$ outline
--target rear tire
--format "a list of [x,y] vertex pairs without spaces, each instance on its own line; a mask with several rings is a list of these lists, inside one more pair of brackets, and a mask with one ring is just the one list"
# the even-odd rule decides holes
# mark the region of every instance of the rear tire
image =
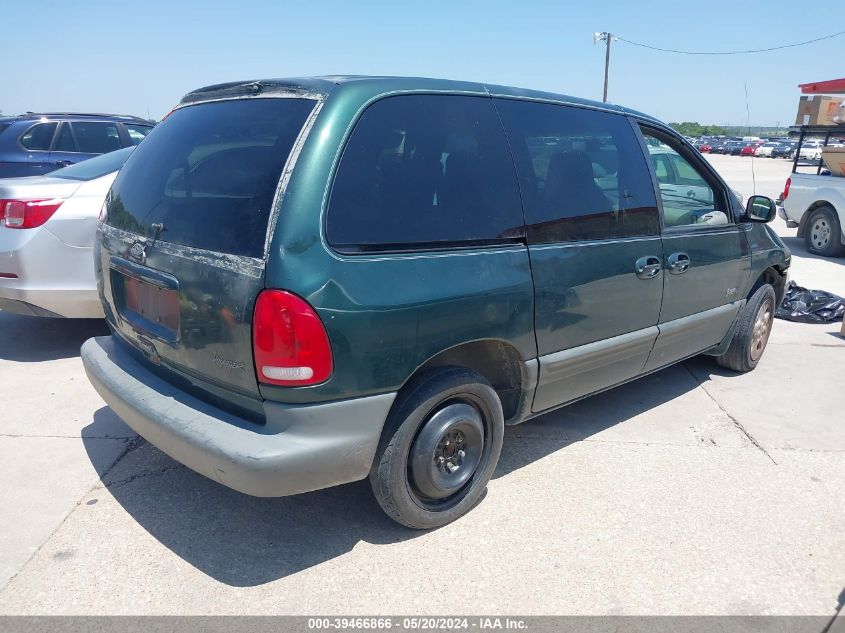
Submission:
[[467,513],[481,498],[498,462],[504,433],[504,418],[499,397],[486,379],[473,371],[458,367],[445,367],[423,374],[403,388],[389,415],[370,473],[370,482],[377,501],[384,511],[398,523],[414,529],[429,529],[439,527],[453,521]]
[[841,229],[835,209],[828,205],[823,205],[812,211],[806,225],[804,236],[806,246],[809,252],[828,257],[840,256],[845,254],[845,247],[841,243]]
[[773,287],[767,283],[757,289],[742,309],[731,343],[727,351],[723,355],[716,357],[716,362],[721,366],[739,372],[747,372],[753,370],[757,365],[765,349],[771,331],[776,304],[776,296]]

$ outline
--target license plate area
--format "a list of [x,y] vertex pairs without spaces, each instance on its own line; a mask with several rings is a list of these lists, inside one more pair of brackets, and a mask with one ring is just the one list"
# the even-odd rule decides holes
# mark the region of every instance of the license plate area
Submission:
[[110,273],[114,302],[120,317],[131,325],[134,329],[171,343],[178,343],[180,328],[180,308],[178,280],[171,275],[158,271],[118,258],[112,258],[110,265]]

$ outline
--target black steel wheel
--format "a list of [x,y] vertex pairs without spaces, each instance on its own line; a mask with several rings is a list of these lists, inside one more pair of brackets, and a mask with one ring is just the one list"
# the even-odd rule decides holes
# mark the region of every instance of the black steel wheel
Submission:
[[504,430],[504,421],[500,401],[493,387],[479,374],[464,368],[448,367],[428,372],[411,381],[400,393],[391,411],[370,474],[370,482],[377,500],[388,515],[401,524],[418,529],[430,529],[454,521],[472,508],[482,496],[498,461]]
[[448,499],[465,486],[477,469],[484,451],[484,423],[481,412],[471,403],[463,400],[456,400],[446,404],[431,415],[420,429],[412,445],[409,460],[409,484],[422,503],[430,501],[436,503]]

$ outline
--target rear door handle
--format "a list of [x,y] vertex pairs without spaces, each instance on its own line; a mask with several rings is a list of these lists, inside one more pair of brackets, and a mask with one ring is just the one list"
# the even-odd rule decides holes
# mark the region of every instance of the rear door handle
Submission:
[[656,256],[644,256],[635,261],[635,271],[638,278],[643,279],[648,279],[656,277],[661,269],[660,259]]
[[667,262],[670,274],[681,274],[687,271],[691,265],[691,261],[688,254],[681,252],[677,252],[669,255]]

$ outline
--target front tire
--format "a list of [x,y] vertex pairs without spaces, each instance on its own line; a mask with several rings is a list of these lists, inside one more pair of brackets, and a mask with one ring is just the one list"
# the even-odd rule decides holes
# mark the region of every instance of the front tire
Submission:
[[415,379],[402,390],[390,413],[370,474],[370,483],[378,503],[389,516],[400,524],[416,529],[438,528],[466,514],[481,498],[498,462],[504,433],[504,419],[500,400],[494,389],[484,377],[470,370],[457,367],[447,367],[428,372]]
[[807,222],[804,236],[807,249],[811,253],[829,257],[839,256],[845,254],[845,248],[841,243],[841,229],[836,212],[831,206],[825,205],[819,207],[812,212]]
[[757,289],[743,308],[729,348],[723,355],[716,357],[716,361],[719,365],[738,372],[749,372],[756,367],[765,349],[772,327],[774,314],[776,307],[776,297],[773,287],[767,283]]

